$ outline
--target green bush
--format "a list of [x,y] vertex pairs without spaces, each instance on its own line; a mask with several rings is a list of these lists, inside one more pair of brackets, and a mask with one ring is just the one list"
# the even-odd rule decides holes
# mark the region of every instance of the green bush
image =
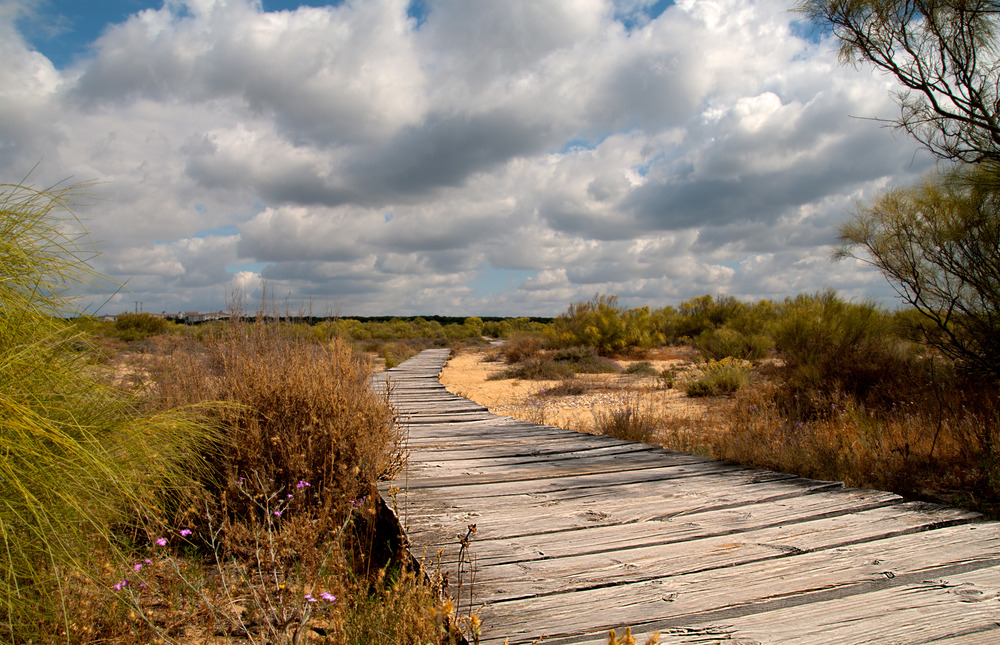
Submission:
[[618,304],[618,296],[597,294],[590,301],[572,303],[564,314],[558,317],[547,331],[551,346],[558,347],[586,346],[595,348],[598,352],[605,355],[640,352],[663,343],[664,338],[657,328],[657,320],[647,307],[626,310]]
[[756,361],[766,357],[776,344],[772,337],[763,333],[743,333],[728,326],[724,326],[719,328],[703,330],[692,342],[693,346],[700,351],[705,358],[719,360],[728,357],[733,357],[752,361]]
[[685,383],[685,392],[690,396],[695,397],[710,396],[734,393],[747,385],[750,377],[750,367],[748,362],[730,357],[717,361],[710,361],[700,374]]
[[710,295],[704,295],[683,303],[679,306],[679,310],[673,332],[678,340],[684,338],[694,338],[706,330],[718,328],[745,311],[746,305],[737,301],[734,297],[725,295],[714,298]]
[[132,341],[141,340],[148,337],[165,333],[170,325],[167,320],[148,313],[123,313],[118,315],[114,323],[115,336],[124,341]]
[[775,327],[776,348],[781,361],[780,373],[784,381],[784,388],[798,416],[809,416],[818,412],[814,404],[805,402],[819,392],[846,394],[855,397],[863,405],[890,406],[898,400],[898,395],[911,393],[920,377],[920,365],[909,344],[902,342],[894,332],[896,328],[894,318],[883,310],[870,303],[855,304],[842,301],[832,290],[812,296],[801,295],[786,301]]
[[629,365],[625,370],[625,374],[644,376],[654,376],[658,373],[649,361],[639,361]]

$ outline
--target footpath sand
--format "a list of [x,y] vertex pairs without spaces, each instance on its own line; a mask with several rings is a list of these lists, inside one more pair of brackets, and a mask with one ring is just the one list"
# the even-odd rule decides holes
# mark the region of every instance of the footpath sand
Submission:
[[[679,389],[664,389],[663,380],[656,376],[640,376],[624,374],[578,375],[576,379],[588,383],[590,392],[572,396],[548,396],[544,393],[560,382],[510,379],[488,380],[490,376],[508,367],[503,361],[489,360],[492,354],[490,350],[470,350],[451,356],[439,378],[450,392],[470,399],[487,407],[495,414],[586,432],[594,432],[594,413],[622,408],[628,405],[650,408],[658,414],[688,418],[702,418],[713,401],[709,399],[692,399]],[[679,350],[652,355],[648,360],[657,373],[668,368],[684,368],[693,356],[689,351]],[[634,361],[619,360],[624,368]]]

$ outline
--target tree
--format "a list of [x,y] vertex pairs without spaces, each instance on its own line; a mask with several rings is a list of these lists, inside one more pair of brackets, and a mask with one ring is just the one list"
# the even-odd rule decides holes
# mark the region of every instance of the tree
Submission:
[[905,89],[895,94],[901,115],[891,122],[908,133],[939,157],[967,163],[988,163],[1000,166],[1000,71],[997,43],[1000,15],[1000,2],[988,0],[801,0],[796,9],[817,25],[831,30],[840,41],[840,61],[850,64],[868,63],[894,76]]
[[869,64],[895,77],[904,88],[895,95],[901,114],[892,122],[940,158],[953,162],[951,169],[928,177],[922,185],[891,190],[856,210],[853,218],[839,229],[842,244],[835,256],[858,258],[880,269],[903,300],[920,312],[928,324],[922,327],[927,342],[974,371],[1000,380],[1000,119],[1000,59],[997,38],[1000,33],[1000,3],[996,0],[800,0],[796,8],[812,22],[833,32],[840,41],[841,63]]
[[839,227],[842,243],[837,256],[858,258],[875,266],[886,276],[902,299],[920,312],[929,324],[921,327],[927,342],[958,361],[972,372],[1000,381],[1000,185],[993,173],[977,166],[966,166],[951,172],[927,178],[923,184],[891,190],[873,200],[871,205],[859,206],[851,220]]

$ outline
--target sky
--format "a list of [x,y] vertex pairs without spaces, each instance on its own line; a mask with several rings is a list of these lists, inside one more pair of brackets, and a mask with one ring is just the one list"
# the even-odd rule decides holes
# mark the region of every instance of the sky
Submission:
[[224,308],[236,293],[253,304],[264,286],[283,307],[325,315],[554,315],[597,294],[617,294],[624,305],[662,307],[705,294],[774,299],[831,288],[848,298],[896,302],[882,275],[858,261],[832,261],[838,226],[858,203],[893,185],[914,183],[935,161],[907,138],[872,119],[895,117],[894,81],[869,69],[838,65],[836,41],[800,22],[789,0],[350,0],[333,4],[287,0],[0,0],[0,183],[91,182],[75,208],[96,250],[92,267],[125,287],[86,294],[79,304],[88,313],[208,311]]

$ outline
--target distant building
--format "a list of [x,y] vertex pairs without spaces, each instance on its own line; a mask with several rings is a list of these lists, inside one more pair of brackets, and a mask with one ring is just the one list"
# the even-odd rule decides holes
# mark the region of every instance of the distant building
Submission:
[[185,312],[182,314],[178,314],[178,319],[187,324],[195,324],[208,321],[223,320],[228,320],[230,316],[227,312],[219,311],[215,312],[204,313],[200,312]]

